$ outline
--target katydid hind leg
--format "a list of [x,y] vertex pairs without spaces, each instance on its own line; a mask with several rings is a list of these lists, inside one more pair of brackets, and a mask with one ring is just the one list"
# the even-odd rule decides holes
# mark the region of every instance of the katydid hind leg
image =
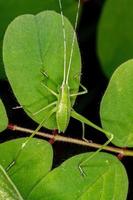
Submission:
[[26,146],[36,134],[46,122],[53,114],[54,113],[56,112],[56,107],[52,109],[49,113],[47,117],[47,120],[46,118],[41,121],[41,122],[33,132],[25,141],[21,146],[17,152],[15,157],[13,161],[7,166],[6,171],[7,171],[11,170],[9,169],[12,168],[17,161],[21,154],[23,150]]
[[77,120],[86,124],[99,131],[105,134],[107,137],[112,138],[113,136],[113,134],[103,129],[89,120],[80,114],[78,113],[73,109],[72,109],[71,113],[71,117],[72,117]]
[[73,110],[71,111],[71,115],[74,119],[78,119],[77,120],[90,126],[101,132],[102,132],[108,137],[110,138],[104,143],[106,144],[104,144],[95,152],[89,157],[81,162],[78,167],[79,167],[79,168],[81,175],[85,176],[83,175],[85,175],[83,168],[84,166],[85,168],[85,164],[91,159],[99,152],[105,148],[103,147],[105,147],[112,141],[114,136],[113,135],[113,134],[107,131],[96,125],[92,122],[87,119]]
[[56,112],[56,107],[55,107],[48,113],[47,118],[43,119],[39,125],[38,126],[28,138],[25,142],[26,143],[23,143],[22,147],[23,145],[23,149],[24,148],[26,144],[30,141],[30,139],[34,137],[35,135],[40,129],[47,121],[53,114],[54,113]]
[[112,141],[113,137],[113,134],[112,137],[105,142],[98,150],[93,153],[87,158],[80,162],[78,166],[80,172],[82,176],[86,176],[86,174],[84,170],[84,168],[88,166],[88,164],[87,164],[89,160],[93,159],[95,155],[96,156],[100,151],[104,150],[105,147]]

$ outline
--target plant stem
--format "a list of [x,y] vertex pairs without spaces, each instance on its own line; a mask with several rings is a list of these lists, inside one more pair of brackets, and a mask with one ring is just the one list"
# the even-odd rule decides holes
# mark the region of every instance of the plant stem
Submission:
[[[46,138],[53,139],[54,137],[54,141],[59,141],[63,142],[76,144],[79,145],[86,146],[94,148],[100,148],[102,145],[101,144],[86,142],[82,140],[72,138],[68,137],[65,137],[60,135],[56,135],[54,136],[50,134],[42,132],[38,131],[40,132],[38,132],[35,134],[44,138]],[[116,153],[118,153],[124,156],[133,156],[133,152],[132,150],[124,149],[126,148],[121,148],[110,146],[106,146],[102,148],[104,149],[104,150]],[[22,132],[29,134],[32,134],[34,130],[33,130],[26,128],[20,127],[16,125],[12,124],[10,124],[8,125],[8,129],[9,129],[13,131],[17,131]]]

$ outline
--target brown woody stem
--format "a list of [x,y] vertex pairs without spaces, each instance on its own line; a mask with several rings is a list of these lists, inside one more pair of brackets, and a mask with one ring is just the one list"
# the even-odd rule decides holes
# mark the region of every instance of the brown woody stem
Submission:
[[[101,144],[85,142],[86,141],[81,140],[68,137],[65,137],[60,135],[56,135],[54,136],[50,134],[42,132],[38,131],[40,132],[38,132],[35,134],[44,138],[54,139],[53,138],[53,136],[55,141],[59,141],[63,142],[76,144],[79,145],[86,146],[94,148],[100,148],[102,145]],[[126,148],[121,148],[110,146],[106,146],[102,148],[104,149],[104,150],[116,153],[118,153],[124,156],[133,156],[133,152],[132,150],[124,149]],[[26,133],[31,134],[33,133],[33,130],[26,128],[20,127],[16,125],[12,124],[9,124],[8,126],[8,130],[9,129],[13,131],[17,131]]]

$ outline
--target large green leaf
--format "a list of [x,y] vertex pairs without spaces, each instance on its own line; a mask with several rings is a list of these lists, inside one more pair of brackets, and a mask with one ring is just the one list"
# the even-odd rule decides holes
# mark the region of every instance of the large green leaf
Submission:
[[[34,186],[50,171],[52,163],[53,154],[52,149],[49,143],[45,141],[37,139],[32,139],[25,147],[22,151],[15,164],[9,171],[8,174],[14,183],[17,187],[24,199],[25,199]],[[0,162],[1,164],[5,169],[11,164],[15,157],[22,144],[26,139],[27,138],[22,138],[24,139],[18,139],[3,143],[0,146]]]
[[2,166],[0,164],[0,200],[23,200],[23,199],[19,193],[17,189],[7,174],[4,170]]
[[83,169],[86,176],[82,176],[79,167],[79,163],[85,159],[92,155],[92,153],[85,153],[87,154],[82,154],[74,157],[66,161],[59,167],[55,169],[46,176],[32,191],[27,200],[86,200],[99,200],[97,199],[108,200],[116,199],[119,200],[126,200],[127,193],[128,183],[126,172],[123,166],[117,158],[109,154],[105,153],[99,153],[91,159],[87,161],[82,169]]
[[[3,50],[3,54],[6,73],[11,85],[14,92],[20,104],[22,105],[29,116],[39,123],[44,119],[47,118],[51,108],[44,111],[36,115],[32,114],[46,106],[57,99],[52,94],[42,86],[41,82],[43,79],[43,83],[58,93],[61,86],[63,80],[64,54],[64,48],[63,44],[64,42],[62,26],[61,20],[61,16],[55,12],[51,11],[44,11],[34,16],[29,14],[20,16],[15,19],[9,26],[5,34],[4,41]],[[80,78],[81,68],[80,54],[76,38],[75,37],[74,49],[69,79],[70,92],[75,93],[78,91]],[[67,48],[67,69],[68,66],[74,31],[71,25],[68,20],[64,17],[65,23],[66,36]],[[47,120],[44,126],[50,129],[57,128],[55,113],[51,118]],[[46,73],[48,77],[44,77],[41,73],[41,68]],[[75,97],[71,99],[71,104],[74,104]]]
[[101,16],[99,24],[98,33],[98,52],[102,67],[102,68],[104,72],[109,78],[112,73],[113,73],[117,66],[118,66],[127,60],[133,58],[133,41],[132,37],[133,33],[133,27],[132,23],[133,19],[133,14],[132,10],[133,6],[133,1],[131,0],[106,0]]
[[100,110],[101,120],[103,128],[111,132],[114,136],[113,143],[118,146],[125,147],[133,147],[133,60],[129,60],[118,67],[118,68],[114,73],[111,79],[103,97]]
[[[13,19],[19,15],[28,13],[33,14],[35,14],[43,10],[55,10],[60,13],[58,0],[47,0],[49,1],[35,0],[7,0],[9,1],[0,0],[0,17],[1,21],[0,26],[0,47],[2,47],[2,42],[4,33],[8,25]],[[74,0],[62,0],[62,4],[63,10],[64,15],[68,17],[70,21],[74,24],[77,10],[77,2]],[[2,60],[2,52],[0,52],[0,78],[5,78],[5,77]]]
[[4,106],[0,98],[0,132],[1,132],[6,129],[8,124],[8,120]]

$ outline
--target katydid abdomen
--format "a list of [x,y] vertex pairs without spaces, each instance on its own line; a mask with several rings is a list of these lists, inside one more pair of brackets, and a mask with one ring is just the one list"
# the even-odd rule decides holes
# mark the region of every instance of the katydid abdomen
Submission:
[[62,84],[62,87],[59,89],[61,90],[59,94],[57,105],[56,118],[58,130],[60,132],[65,132],[66,129],[68,125],[70,120],[71,108],[71,103],[70,99],[69,86],[66,84]]

